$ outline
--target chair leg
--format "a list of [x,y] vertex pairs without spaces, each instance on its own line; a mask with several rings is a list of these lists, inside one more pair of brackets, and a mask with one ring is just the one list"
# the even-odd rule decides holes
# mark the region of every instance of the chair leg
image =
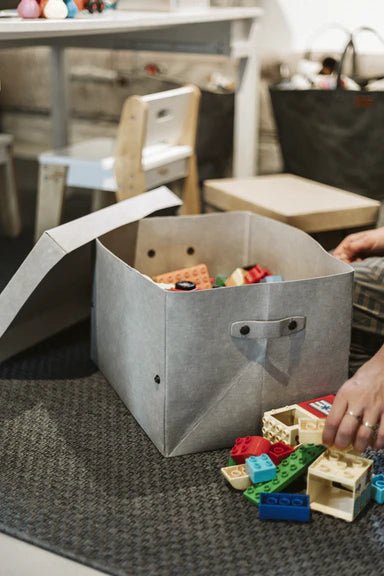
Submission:
[[110,192],[103,190],[94,190],[92,196],[91,211],[94,212],[115,203],[116,199],[116,195],[112,192]]
[[5,186],[4,190],[3,225],[6,235],[10,237],[16,237],[20,234],[22,227],[20,212],[19,201],[16,185],[15,173],[11,145],[6,150],[6,157],[4,166]]
[[201,210],[200,191],[199,187],[197,165],[196,156],[194,155],[189,159],[188,174],[186,178],[185,177],[182,193],[183,206],[181,206],[180,213],[185,215],[188,214],[199,214]]
[[47,165],[41,164],[39,170],[39,178],[37,204],[36,216],[35,239],[35,243],[40,237],[44,231],[59,225],[61,220],[62,212],[66,183],[67,167],[59,165]]

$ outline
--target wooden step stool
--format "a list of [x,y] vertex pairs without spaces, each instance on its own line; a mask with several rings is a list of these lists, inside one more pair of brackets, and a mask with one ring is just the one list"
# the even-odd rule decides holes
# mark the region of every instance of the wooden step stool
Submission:
[[375,225],[379,214],[380,202],[366,197],[348,192],[310,180],[288,174],[280,174],[241,179],[206,180],[204,186],[204,197],[207,210],[233,211],[242,210],[253,212],[290,224],[310,234],[363,227],[367,228]]

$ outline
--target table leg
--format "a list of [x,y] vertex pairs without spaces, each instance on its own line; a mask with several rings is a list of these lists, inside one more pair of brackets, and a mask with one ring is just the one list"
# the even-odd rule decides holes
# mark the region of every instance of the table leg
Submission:
[[259,30],[260,24],[258,20],[254,20],[251,24],[247,21],[237,21],[232,24],[232,55],[239,60],[239,77],[235,97],[234,140],[234,158],[233,171],[234,177],[248,177],[257,175],[259,127],[259,89],[260,69]]
[[54,148],[58,148],[68,145],[68,140],[69,111],[68,96],[68,79],[66,65],[66,56],[65,49],[60,46],[51,46],[51,107],[52,129],[52,143]]

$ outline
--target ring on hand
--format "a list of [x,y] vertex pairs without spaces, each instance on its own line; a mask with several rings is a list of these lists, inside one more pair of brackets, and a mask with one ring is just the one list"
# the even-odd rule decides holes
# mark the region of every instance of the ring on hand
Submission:
[[367,428],[371,429],[372,432],[376,432],[379,427],[379,425],[377,424],[373,424],[375,425],[368,423],[370,422],[363,422],[365,423],[361,424]]
[[351,410],[349,410],[347,411],[347,415],[348,415],[354,418],[359,422],[361,421],[362,417],[362,416],[355,413]]

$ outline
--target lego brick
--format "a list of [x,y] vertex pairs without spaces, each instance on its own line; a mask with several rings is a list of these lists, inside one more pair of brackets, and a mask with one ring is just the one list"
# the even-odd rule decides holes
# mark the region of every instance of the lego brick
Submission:
[[278,275],[267,275],[269,276],[265,276],[262,280],[261,278],[260,283],[271,283],[282,282],[283,280],[282,276]]
[[299,418],[309,418],[316,419],[316,416],[311,414],[303,408],[296,404],[287,406],[271,410],[264,413],[262,421],[262,435],[273,443],[279,442],[283,442],[291,446],[296,446],[299,442],[299,432],[298,428],[299,422]]
[[252,483],[254,484],[271,480],[276,477],[276,467],[275,465],[267,454],[262,454],[259,456],[251,456],[245,460],[245,465],[246,471],[250,478]]
[[228,458],[227,467],[232,466],[233,466],[237,465],[236,461],[231,457]]
[[227,276],[225,275],[218,275],[214,278],[213,282],[213,286],[216,287],[225,287],[225,283],[227,279]]
[[305,473],[309,465],[319,457],[325,449],[322,445],[301,445],[291,454],[280,463],[276,468],[276,477],[270,481],[261,483],[251,487],[244,491],[245,498],[255,505],[259,504],[261,492],[270,493],[280,492],[300,476]]
[[284,459],[290,455],[294,450],[294,448],[282,442],[278,442],[271,445],[268,454],[271,459],[276,466]]
[[371,483],[371,495],[372,499],[374,499],[376,503],[380,504],[384,504],[384,474],[380,474],[373,476]]
[[271,443],[266,439],[260,436],[249,436],[245,437],[241,437],[237,438],[233,447],[231,451],[230,456],[234,459],[237,464],[244,464],[246,458],[253,456],[258,456],[261,454],[267,453],[269,451]]
[[305,443],[322,444],[322,437],[325,424],[325,419],[321,419],[316,420],[307,418],[299,418],[299,443]]
[[311,509],[352,522],[369,501],[371,492],[371,481],[373,461],[354,454],[334,449],[328,449],[308,468],[307,487],[307,493],[310,497]]
[[277,493],[261,493],[259,507],[259,518],[262,520],[281,520],[301,522],[309,522],[311,519],[311,510],[309,504],[309,496],[301,494]]
[[308,411],[319,418],[326,418],[328,415],[332,406],[335,396],[334,394],[329,395],[302,402],[298,403],[300,407]]
[[201,290],[213,288],[212,287],[207,267],[205,264],[201,264],[188,268],[181,269],[152,277],[156,283],[174,283],[184,280],[195,282],[197,288]]
[[230,466],[221,468],[221,472],[226,480],[229,482],[234,489],[243,491],[248,488],[251,484],[251,479],[247,473],[245,464],[239,464],[241,465]]
[[245,284],[245,279],[246,271],[241,268],[236,268],[232,273],[227,279],[225,282],[225,286],[229,287],[240,286]]
[[246,284],[250,284],[257,283],[265,277],[271,274],[270,271],[257,264],[247,271],[245,275],[244,280]]

